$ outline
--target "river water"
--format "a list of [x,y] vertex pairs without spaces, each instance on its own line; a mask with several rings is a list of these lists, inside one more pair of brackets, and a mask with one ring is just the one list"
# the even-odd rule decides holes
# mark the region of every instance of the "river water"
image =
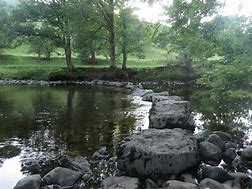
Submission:
[[[123,89],[108,88],[100,87],[74,86],[34,86],[2,85],[0,88],[0,189],[9,189],[13,187],[19,179],[23,178],[27,172],[24,165],[31,161],[45,160],[65,153],[82,155],[90,159],[92,154],[102,146],[106,146],[111,156],[115,155],[118,143],[124,137],[132,133],[140,126],[146,128],[148,124],[148,111],[151,104],[143,102],[138,98],[132,96],[131,92]],[[210,98],[208,93],[200,91],[194,91],[186,89],[181,90],[171,90],[170,94],[181,95],[187,100],[191,100],[192,108],[196,123],[199,128],[210,128],[214,130],[229,130],[236,127],[245,131],[247,138],[247,145],[250,141],[250,131],[252,123],[252,100],[248,98],[231,98],[227,97],[217,98]],[[11,150],[3,150],[5,146],[16,147]]]

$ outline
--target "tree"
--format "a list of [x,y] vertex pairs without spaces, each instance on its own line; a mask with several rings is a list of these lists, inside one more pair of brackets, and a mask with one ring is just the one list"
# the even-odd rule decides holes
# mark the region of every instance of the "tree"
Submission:
[[119,13],[119,21],[118,25],[119,25],[118,33],[119,46],[119,50],[121,54],[122,52],[122,69],[127,69],[127,62],[128,54],[132,54],[136,55],[140,57],[143,53],[143,48],[142,50],[144,37],[143,33],[144,33],[142,25],[138,19],[133,15],[133,10],[122,2],[122,3],[119,7],[120,12]]
[[0,31],[0,49],[6,47],[10,45],[11,38],[9,34],[10,18],[10,13],[11,9],[6,3],[1,0],[0,1],[0,26],[1,24]]
[[49,39],[53,41],[58,46],[63,48],[65,52],[65,57],[67,66],[69,71],[74,71],[74,66],[72,62],[72,47],[73,33],[71,25],[71,22],[73,11],[79,4],[79,0],[45,0],[41,1],[33,0],[23,0],[17,11],[16,9],[16,17],[17,23],[16,30],[19,36],[37,36]]
[[118,2],[118,0],[95,0],[94,2],[93,0],[93,5],[96,7],[98,15],[99,13],[101,20],[101,21],[108,32],[109,51],[110,57],[110,67],[113,69],[117,68],[116,67],[116,48],[115,29],[115,9],[116,5]]
[[185,0],[174,0],[172,6],[167,9],[169,17],[170,31],[168,36],[171,47],[171,49],[179,54],[180,58],[185,64],[188,69],[192,69],[192,63],[195,58],[205,58],[213,54],[210,53],[214,45],[211,42],[211,32],[205,30],[206,20],[213,16],[217,9],[219,5],[217,0],[193,0],[189,1]]
[[52,41],[46,38],[40,37],[29,37],[28,40],[31,50],[31,52],[33,52],[37,53],[38,57],[38,61],[40,61],[42,55],[45,55],[45,59],[46,61],[50,61],[51,59],[51,54],[55,49],[56,47]]

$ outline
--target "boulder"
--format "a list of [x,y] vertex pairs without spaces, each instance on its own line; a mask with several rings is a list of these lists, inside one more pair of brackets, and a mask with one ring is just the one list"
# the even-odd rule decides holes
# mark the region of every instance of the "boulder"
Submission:
[[200,156],[203,162],[212,165],[218,165],[220,162],[222,157],[222,153],[220,148],[209,142],[205,141],[204,141],[199,144],[199,150]]
[[234,143],[229,141],[225,143],[226,150],[227,149],[232,148],[236,149],[237,145]]
[[148,93],[144,95],[143,96],[142,100],[145,101],[153,102],[152,101],[154,96],[160,96],[161,98],[161,96],[165,97],[169,96],[169,93],[166,91],[158,93],[154,93],[152,92],[153,93]]
[[234,178],[228,174],[225,170],[219,167],[209,166],[204,166],[202,170],[202,174],[203,178],[210,178],[219,182],[222,183],[229,180],[233,180]]
[[225,151],[225,144],[223,140],[217,135],[215,134],[213,134],[209,136],[207,140],[207,142],[209,142],[215,145],[221,149],[223,151]]
[[163,101],[171,100],[175,101],[179,101],[182,100],[181,97],[177,96],[164,96],[154,95],[152,98],[152,102],[155,103]]
[[231,141],[232,138],[231,135],[225,132],[219,131],[214,131],[213,134],[215,134],[219,136],[222,140],[227,141],[225,142]]
[[226,150],[223,154],[223,159],[226,164],[232,164],[233,161],[236,157],[236,152],[234,148],[230,148]]
[[195,139],[196,137],[197,142],[201,142],[207,140],[207,138],[213,133],[208,129],[204,129],[206,130],[203,130],[195,134]]
[[43,178],[43,179],[47,185],[59,185],[63,187],[66,186],[72,186],[81,178],[83,174],[82,173],[78,171],[74,171],[66,168],[58,167],[47,173]]
[[40,189],[41,183],[42,182],[41,177],[39,174],[34,175],[28,176],[18,181],[18,182],[14,188],[15,189]]
[[139,182],[138,178],[126,177],[127,176],[120,177],[116,177],[112,176],[107,178],[103,181],[102,185],[104,189],[138,189],[139,187]]
[[193,117],[191,114],[190,109],[190,103],[187,101],[174,101],[170,100],[168,101],[164,101],[158,102],[154,104],[153,105],[150,111],[149,119],[150,123],[149,127],[152,128],[163,129],[168,128],[166,129],[180,128],[189,130],[194,131],[195,127]]
[[242,151],[241,156],[241,161],[252,161],[252,148],[251,147],[247,147]]
[[91,170],[89,162],[82,156],[77,156],[70,158],[72,157],[65,156],[61,156],[59,159],[60,162],[60,166],[71,169],[73,170],[82,172],[83,174],[87,174],[91,175],[93,174]]
[[200,182],[199,188],[202,189],[225,189],[223,185],[220,183],[214,180],[209,178],[206,178]]
[[198,161],[197,144],[196,140],[190,131],[180,129],[176,128],[177,129],[165,129],[161,130],[155,129],[149,129],[145,130],[140,134],[135,134],[130,137],[119,147],[118,158],[118,168],[123,171],[127,172],[129,175],[136,176],[164,175],[165,176],[167,175],[178,174],[184,171],[197,165]]
[[179,181],[175,180],[170,180],[166,182],[163,185],[163,189],[197,189],[197,186],[195,184],[184,182]]
[[223,185],[225,189],[241,189],[241,185],[240,185],[239,181],[235,180],[229,180],[225,182],[224,181]]

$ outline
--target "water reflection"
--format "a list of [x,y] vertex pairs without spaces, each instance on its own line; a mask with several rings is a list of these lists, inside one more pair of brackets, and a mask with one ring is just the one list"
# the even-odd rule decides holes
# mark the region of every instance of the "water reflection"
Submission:
[[[21,172],[20,162],[23,163],[36,160],[47,159],[66,152],[79,154],[90,157],[94,151],[103,146],[107,147],[111,155],[115,154],[118,142],[126,135],[128,135],[134,131],[137,118],[135,111],[137,107],[132,97],[129,97],[129,91],[115,89],[83,87],[79,86],[38,87],[20,86],[0,86],[0,147],[8,144],[17,145],[22,149],[21,155],[11,159],[3,161],[3,165],[0,169],[0,174],[6,171],[6,167],[18,173],[13,173],[12,179],[15,181],[8,181],[10,175],[0,175],[1,180],[0,183],[1,189],[9,189],[5,183],[12,183],[12,187],[22,175]],[[27,171],[23,170],[24,174]]]

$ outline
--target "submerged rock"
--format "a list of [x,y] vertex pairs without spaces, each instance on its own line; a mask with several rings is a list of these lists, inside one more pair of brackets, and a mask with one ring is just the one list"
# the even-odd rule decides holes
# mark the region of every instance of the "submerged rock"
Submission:
[[81,178],[83,174],[82,173],[78,171],[74,171],[66,168],[58,167],[57,167],[44,176],[43,179],[47,185],[59,185],[63,187],[64,186],[72,186]]
[[138,178],[126,177],[127,176],[120,177],[116,177],[112,176],[107,178],[103,181],[102,185],[104,189],[138,189],[140,184]]
[[197,144],[196,140],[190,131],[180,129],[176,128],[177,129],[165,129],[161,130],[155,129],[149,129],[144,131],[138,135],[133,135],[126,140],[119,148],[118,159],[118,168],[123,171],[127,172],[129,175],[146,176],[163,175],[167,175],[178,174],[184,171],[197,165],[198,161]]
[[101,148],[95,152],[94,153],[92,156],[94,159],[99,160],[104,160],[108,159],[109,155],[107,151],[106,147],[103,147]]
[[0,147],[0,158],[11,158],[17,156],[21,153],[21,149],[16,146],[11,145],[7,145],[3,147]]
[[166,101],[163,101],[155,103],[152,108],[151,108],[149,117],[150,123],[149,127],[152,128],[163,129],[168,128],[166,129],[180,128],[189,130],[194,131],[195,127],[194,123],[193,118],[190,112],[190,103],[187,101],[177,101],[170,100]]
[[42,182],[41,177],[41,176],[37,174],[35,175],[28,176],[18,181],[18,182],[14,188],[15,189],[40,189],[41,183]]
[[197,189],[197,186],[194,184],[186,182],[183,182],[175,180],[171,180],[166,182],[163,184],[163,189]]
[[220,148],[209,142],[205,141],[204,141],[199,144],[199,150],[200,156],[203,162],[212,165],[218,165],[220,162],[222,157],[222,153]]

